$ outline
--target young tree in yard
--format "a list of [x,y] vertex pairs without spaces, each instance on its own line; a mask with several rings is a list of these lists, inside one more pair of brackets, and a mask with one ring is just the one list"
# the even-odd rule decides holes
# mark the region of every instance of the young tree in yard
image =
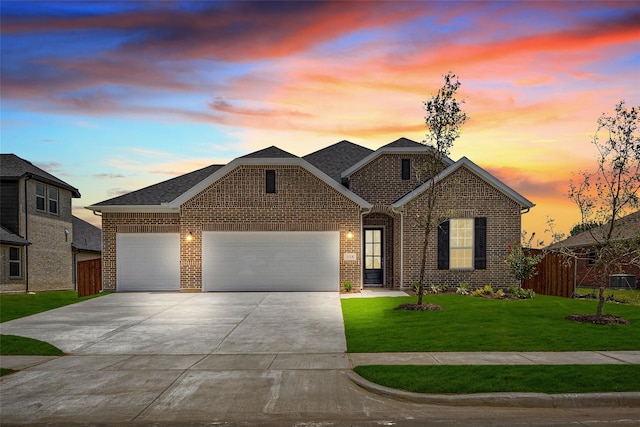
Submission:
[[576,203],[581,213],[582,224],[603,224],[589,229],[594,245],[598,247],[595,262],[601,275],[600,279],[599,300],[595,317],[596,321],[601,321],[604,302],[604,290],[610,274],[618,273],[622,263],[640,263],[640,235],[622,238],[617,221],[624,216],[638,209],[640,204],[640,107],[626,108],[622,100],[616,106],[614,115],[603,114],[598,120],[598,129],[592,141],[597,150],[597,166],[595,172],[581,172],[576,179],[570,183],[569,197]]
[[458,100],[455,96],[461,84],[455,74],[450,72],[444,76],[445,83],[438,92],[423,103],[425,113],[425,122],[428,129],[424,143],[432,148],[431,153],[423,164],[416,167],[421,182],[432,182],[423,194],[424,205],[422,211],[416,218],[424,233],[424,237],[421,256],[421,263],[418,294],[418,305],[422,305],[425,286],[425,278],[430,234],[438,227],[442,220],[439,203],[443,189],[443,182],[436,182],[437,176],[443,169],[454,142],[460,135],[460,129],[467,119],[467,115],[462,109],[463,100]]

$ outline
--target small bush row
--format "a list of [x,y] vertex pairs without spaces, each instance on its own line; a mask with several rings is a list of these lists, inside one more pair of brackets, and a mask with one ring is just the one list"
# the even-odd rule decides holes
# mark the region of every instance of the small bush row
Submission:
[[[472,289],[470,283],[466,282],[462,282],[456,288],[456,293],[462,295],[467,295],[475,297],[493,298],[500,299],[531,299],[535,297],[535,292],[530,289],[524,289],[511,285],[506,290],[500,289],[494,289],[492,285],[488,284],[482,288]],[[446,285],[432,286],[426,291],[434,294],[445,293],[450,290],[450,286],[445,284]],[[419,282],[415,279],[412,283],[412,289],[416,294],[419,290]]]

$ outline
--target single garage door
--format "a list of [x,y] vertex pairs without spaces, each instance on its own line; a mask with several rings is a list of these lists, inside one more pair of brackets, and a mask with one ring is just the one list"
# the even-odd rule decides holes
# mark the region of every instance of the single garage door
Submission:
[[335,232],[203,232],[202,257],[203,291],[339,291],[339,232]]
[[117,281],[117,291],[174,291],[180,289],[180,240],[179,233],[117,233],[116,238],[117,257],[116,261]]

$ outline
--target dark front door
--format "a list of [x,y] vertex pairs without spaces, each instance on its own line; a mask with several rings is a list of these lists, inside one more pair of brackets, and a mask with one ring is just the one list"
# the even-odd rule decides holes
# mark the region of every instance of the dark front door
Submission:
[[377,285],[383,285],[383,270],[384,266],[383,257],[383,229],[381,228],[364,229],[364,284]]

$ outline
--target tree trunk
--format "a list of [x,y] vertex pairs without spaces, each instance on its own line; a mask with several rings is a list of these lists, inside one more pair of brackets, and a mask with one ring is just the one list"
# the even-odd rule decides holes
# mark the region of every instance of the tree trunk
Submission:
[[418,294],[418,305],[422,305],[423,303],[424,285],[426,265],[427,251],[429,237],[430,227],[425,225],[425,233],[422,251],[421,263],[419,283]]
[[603,285],[599,289],[599,298],[596,315],[597,319],[600,319],[602,316],[602,312],[605,300],[604,296],[605,290]]

